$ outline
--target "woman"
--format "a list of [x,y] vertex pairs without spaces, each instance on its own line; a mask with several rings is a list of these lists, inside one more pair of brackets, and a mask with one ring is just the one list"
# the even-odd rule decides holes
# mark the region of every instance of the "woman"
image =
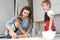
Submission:
[[[27,6],[23,7],[21,11],[19,16],[16,16],[14,17],[6,23],[6,25],[7,29],[11,32],[11,36],[12,34],[16,39],[16,37],[20,38],[21,37],[25,37],[23,36],[29,37],[29,34],[31,34],[31,27],[32,29],[31,25],[31,21],[32,15],[31,17],[32,13],[31,8]],[[21,17],[23,20],[22,24],[22,28],[25,32],[25,34],[22,34],[19,29],[16,33],[13,32],[11,26],[14,22],[14,21],[17,17]],[[18,35],[17,36],[17,34],[18,34]]]

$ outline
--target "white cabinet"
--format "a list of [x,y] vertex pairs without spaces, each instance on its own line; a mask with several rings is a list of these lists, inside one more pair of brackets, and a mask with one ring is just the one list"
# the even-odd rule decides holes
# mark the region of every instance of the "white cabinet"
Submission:
[[60,14],[60,0],[51,0],[52,7],[50,7],[54,10],[55,14]]
[[54,19],[54,23],[56,28],[57,33],[59,33],[60,35],[60,14],[56,14]]

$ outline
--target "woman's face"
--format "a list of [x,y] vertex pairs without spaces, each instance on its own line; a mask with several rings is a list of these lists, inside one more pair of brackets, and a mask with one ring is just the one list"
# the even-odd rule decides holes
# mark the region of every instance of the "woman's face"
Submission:
[[31,11],[25,10],[24,10],[22,14],[23,17],[28,17],[30,12]]

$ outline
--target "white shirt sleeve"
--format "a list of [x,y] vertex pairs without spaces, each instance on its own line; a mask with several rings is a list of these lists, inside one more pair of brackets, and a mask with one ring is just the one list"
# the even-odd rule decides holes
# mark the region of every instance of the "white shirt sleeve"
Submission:
[[48,14],[48,16],[52,14],[54,15],[54,11],[53,10],[49,10],[47,14]]

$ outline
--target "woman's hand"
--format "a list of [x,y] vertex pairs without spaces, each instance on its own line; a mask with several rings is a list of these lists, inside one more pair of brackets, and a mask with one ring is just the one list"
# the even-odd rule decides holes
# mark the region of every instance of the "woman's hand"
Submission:
[[24,34],[27,36],[30,37],[30,36],[28,32]]
[[28,32],[26,32],[25,35],[28,35]]

